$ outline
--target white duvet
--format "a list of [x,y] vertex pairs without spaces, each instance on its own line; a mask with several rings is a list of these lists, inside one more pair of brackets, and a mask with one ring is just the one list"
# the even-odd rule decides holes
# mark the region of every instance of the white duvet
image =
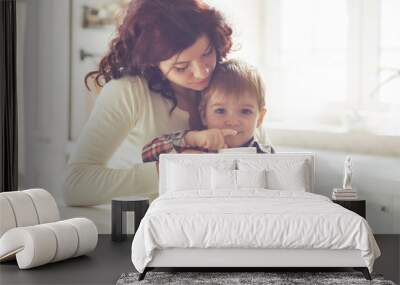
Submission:
[[371,273],[374,261],[379,256],[380,252],[368,223],[360,216],[334,203],[324,196],[305,192],[252,189],[238,191],[212,193],[193,191],[187,191],[167,193],[154,200],[142,221],[132,243],[132,261],[136,269],[141,273],[152,258],[155,249],[176,248],[272,248],[331,249],[359,249],[367,267]]

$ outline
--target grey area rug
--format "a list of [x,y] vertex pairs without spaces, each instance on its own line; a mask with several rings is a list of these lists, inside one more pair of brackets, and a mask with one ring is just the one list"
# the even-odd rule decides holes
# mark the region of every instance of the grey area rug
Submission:
[[211,284],[215,285],[220,284],[226,285],[243,284],[260,284],[275,285],[280,284],[284,285],[305,284],[325,284],[332,285],[363,284],[396,285],[391,281],[383,279],[382,275],[378,275],[372,274],[373,281],[366,280],[361,272],[148,272],[144,280],[138,281],[139,273],[132,273],[122,274],[115,285],[154,284],[160,285],[167,284],[175,285],[194,284]]

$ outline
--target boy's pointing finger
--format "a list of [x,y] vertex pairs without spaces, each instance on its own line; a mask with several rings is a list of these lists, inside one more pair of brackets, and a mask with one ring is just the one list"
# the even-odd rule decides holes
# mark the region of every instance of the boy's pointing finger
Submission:
[[233,136],[237,135],[237,131],[232,129],[221,129],[222,134],[224,137],[227,136]]

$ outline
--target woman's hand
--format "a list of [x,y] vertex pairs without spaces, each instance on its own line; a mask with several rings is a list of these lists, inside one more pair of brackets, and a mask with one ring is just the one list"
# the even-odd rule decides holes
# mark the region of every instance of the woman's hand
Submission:
[[196,147],[207,149],[213,151],[219,150],[219,149],[228,147],[225,142],[225,136],[233,136],[237,134],[237,131],[232,129],[221,129],[213,128],[215,129],[210,129],[199,131],[190,131],[186,134],[184,138],[186,143],[191,146]]

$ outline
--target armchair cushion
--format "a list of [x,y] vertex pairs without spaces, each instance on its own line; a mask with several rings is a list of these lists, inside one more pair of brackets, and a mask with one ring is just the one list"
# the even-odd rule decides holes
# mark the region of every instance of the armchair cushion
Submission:
[[5,222],[0,223],[0,237],[8,230],[15,227],[30,226],[45,223],[58,221],[60,217],[56,202],[50,193],[43,189],[28,189],[30,190],[7,192],[0,193],[0,208],[2,219]]

